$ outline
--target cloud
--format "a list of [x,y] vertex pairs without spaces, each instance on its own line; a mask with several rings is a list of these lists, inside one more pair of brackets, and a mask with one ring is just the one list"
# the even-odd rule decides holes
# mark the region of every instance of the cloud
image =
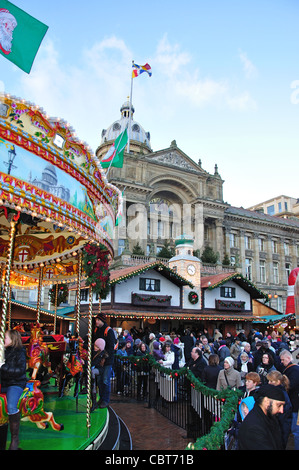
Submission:
[[[167,97],[172,102],[176,99],[183,99],[188,101],[193,107],[212,106],[220,106],[235,110],[243,111],[247,109],[256,109],[256,104],[248,91],[238,92],[236,93],[230,79],[226,77],[218,79],[204,75],[202,71],[194,63],[194,59],[190,53],[181,50],[180,45],[176,43],[172,44],[169,41],[166,33],[158,44],[155,55],[152,60],[155,69],[165,82],[164,91],[164,98]],[[247,58],[246,69],[247,73],[253,76],[254,72],[254,67]],[[243,54],[243,59],[245,62],[245,57]]]
[[187,65],[191,62],[192,58],[190,54],[186,52],[181,52],[178,44],[171,45],[166,34],[165,33],[163,37],[158,44],[154,60],[155,65],[157,66],[162,73],[170,78],[175,78],[176,75],[181,72],[182,67],[185,71]]
[[256,77],[258,73],[257,69],[253,63],[249,60],[246,53],[241,50],[239,50],[239,57],[241,61],[246,78],[251,79],[256,78]]
[[[101,140],[102,127],[109,125],[119,118],[118,112],[122,103],[125,102],[130,92],[132,59],[134,55],[124,40],[113,35],[92,44],[90,48],[78,50],[74,61],[68,55],[66,59],[50,37],[45,40],[35,61],[34,67],[29,75],[21,74],[19,95],[42,107],[48,115],[65,119],[75,130],[79,138],[89,144],[95,151]],[[170,42],[166,33],[158,43],[156,49],[148,60],[153,70],[152,78],[142,76],[134,82],[133,102],[139,103],[135,119],[141,119],[154,132],[155,125],[153,122],[159,109],[161,119],[165,118],[171,126],[178,120],[178,116],[204,106],[220,107],[237,111],[244,111],[255,108],[255,104],[248,91],[235,90],[229,78],[225,77],[220,79],[208,76],[201,70],[191,54],[181,48],[180,44]]]
[[[130,87],[131,58],[132,54],[123,41],[114,37],[110,37],[94,44],[88,49],[78,51],[77,62],[69,64],[63,60],[53,41],[48,39],[40,51],[33,70],[30,75],[23,75],[21,79],[21,96],[41,106],[48,115],[62,118],[68,121],[77,133],[79,138],[86,142],[95,150],[100,143],[102,129],[94,130],[105,122],[107,125],[118,117],[115,113],[115,107],[111,105],[116,102],[118,107],[126,100]],[[125,81],[124,77],[129,77]]]

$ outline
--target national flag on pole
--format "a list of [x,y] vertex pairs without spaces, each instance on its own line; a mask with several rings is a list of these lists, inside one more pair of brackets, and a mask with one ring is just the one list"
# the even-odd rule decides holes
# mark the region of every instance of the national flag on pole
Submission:
[[16,65],[24,71],[29,74],[34,60],[41,43],[48,29],[46,25],[41,22],[14,5],[7,0],[0,0],[0,54]]
[[134,78],[145,72],[147,72],[150,77],[152,74],[151,68],[149,64],[147,63],[143,66],[138,65],[134,63],[132,65],[133,69],[132,74],[132,78]]
[[108,168],[111,166],[119,168],[123,168],[123,157],[125,148],[127,144],[128,140],[127,127],[125,131],[120,134],[115,141],[101,161],[102,168]]

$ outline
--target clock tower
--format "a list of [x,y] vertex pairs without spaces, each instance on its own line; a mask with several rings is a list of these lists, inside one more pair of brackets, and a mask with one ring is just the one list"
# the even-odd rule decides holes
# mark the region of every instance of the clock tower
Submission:
[[175,270],[180,275],[192,283],[194,287],[193,289],[187,286],[184,287],[184,295],[183,304],[184,308],[188,308],[201,309],[201,260],[193,255],[193,250],[194,242],[193,238],[185,235],[182,235],[175,240],[175,245],[176,255],[169,260],[169,267]]

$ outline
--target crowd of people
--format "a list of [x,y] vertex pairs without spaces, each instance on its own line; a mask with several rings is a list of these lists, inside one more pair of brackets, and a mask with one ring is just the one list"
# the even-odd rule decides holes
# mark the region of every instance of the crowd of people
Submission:
[[[234,335],[228,332],[224,336],[217,328],[211,336],[207,330],[199,331],[186,330],[182,332],[173,331],[168,334],[139,329],[123,330],[118,336],[114,329],[108,326],[105,315],[99,313],[95,320],[95,326],[92,336],[91,374],[92,378],[92,411],[98,407],[103,408],[109,406],[111,390],[111,379],[115,371],[115,358],[134,356],[140,357],[150,354],[163,367],[177,370],[183,367],[187,368],[208,387],[217,390],[229,388],[242,391],[242,398],[233,429],[240,449],[286,449],[290,434],[293,434],[295,450],[299,450],[299,370],[297,350],[299,343],[298,337],[294,333],[280,335],[274,331],[270,334],[252,330],[247,335],[243,329]],[[17,404],[26,382],[26,358],[19,331],[9,330],[5,337],[5,362],[0,364],[2,393],[7,393],[9,424],[12,438],[10,448],[17,449],[20,418]],[[137,393],[138,397],[147,390],[148,371],[144,367],[142,373],[138,374]],[[5,449],[7,426],[0,426],[0,447]],[[125,385],[126,375],[125,370],[121,370],[116,378],[119,384]],[[100,398],[97,402],[97,388]],[[121,386],[117,392],[122,393]]]
[[[177,370],[185,366],[210,389],[221,390],[228,388],[240,390],[243,394],[236,419],[239,449],[286,449],[290,434],[293,433],[295,450],[299,450],[299,371],[298,360],[292,355],[299,345],[299,340],[294,333],[281,335],[274,331],[270,334],[252,330],[246,335],[243,329],[234,336],[229,332],[223,337],[220,331],[215,330],[212,337],[207,330],[195,332],[188,329],[181,333],[174,331],[166,335],[160,332],[142,331],[134,328],[129,331],[125,330],[117,337],[118,347],[114,355],[123,356],[151,354],[161,366]],[[252,410],[249,420],[245,419]],[[143,380],[147,380],[145,373]]]

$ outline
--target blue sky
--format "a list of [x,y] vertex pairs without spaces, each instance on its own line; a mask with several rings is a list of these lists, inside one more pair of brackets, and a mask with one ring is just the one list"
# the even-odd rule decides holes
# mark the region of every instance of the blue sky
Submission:
[[107,2],[92,0],[54,0],[47,2],[36,0],[14,0],[13,3],[48,25],[49,29],[41,46],[30,74],[26,74],[1,56],[0,61],[0,87],[9,93],[38,104],[51,116],[59,116],[68,121],[82,140],[87,142],[95,151],[101,140],[101,131],[120,117],[120,107],[130,93],[132,59],[141,66],[147,62],[152,66],[152,78],[144,74],[134,79],[133,95],[134,117],[151,135],[151,144],[154,151],[169,147],[172,140],[176,140],[178,147],[196,162],[201,158],[203,169],[213,174],[215,163],[224,182],[224,200],[232,205],[246,207],[282,194],[298,198],[299,194],[297,181],[299,144],[298,122],[299,106],[299,63],[298,58],[299,36],[299,2],[295,0],[185,0],[153,0],[146,2],[132,0]]

